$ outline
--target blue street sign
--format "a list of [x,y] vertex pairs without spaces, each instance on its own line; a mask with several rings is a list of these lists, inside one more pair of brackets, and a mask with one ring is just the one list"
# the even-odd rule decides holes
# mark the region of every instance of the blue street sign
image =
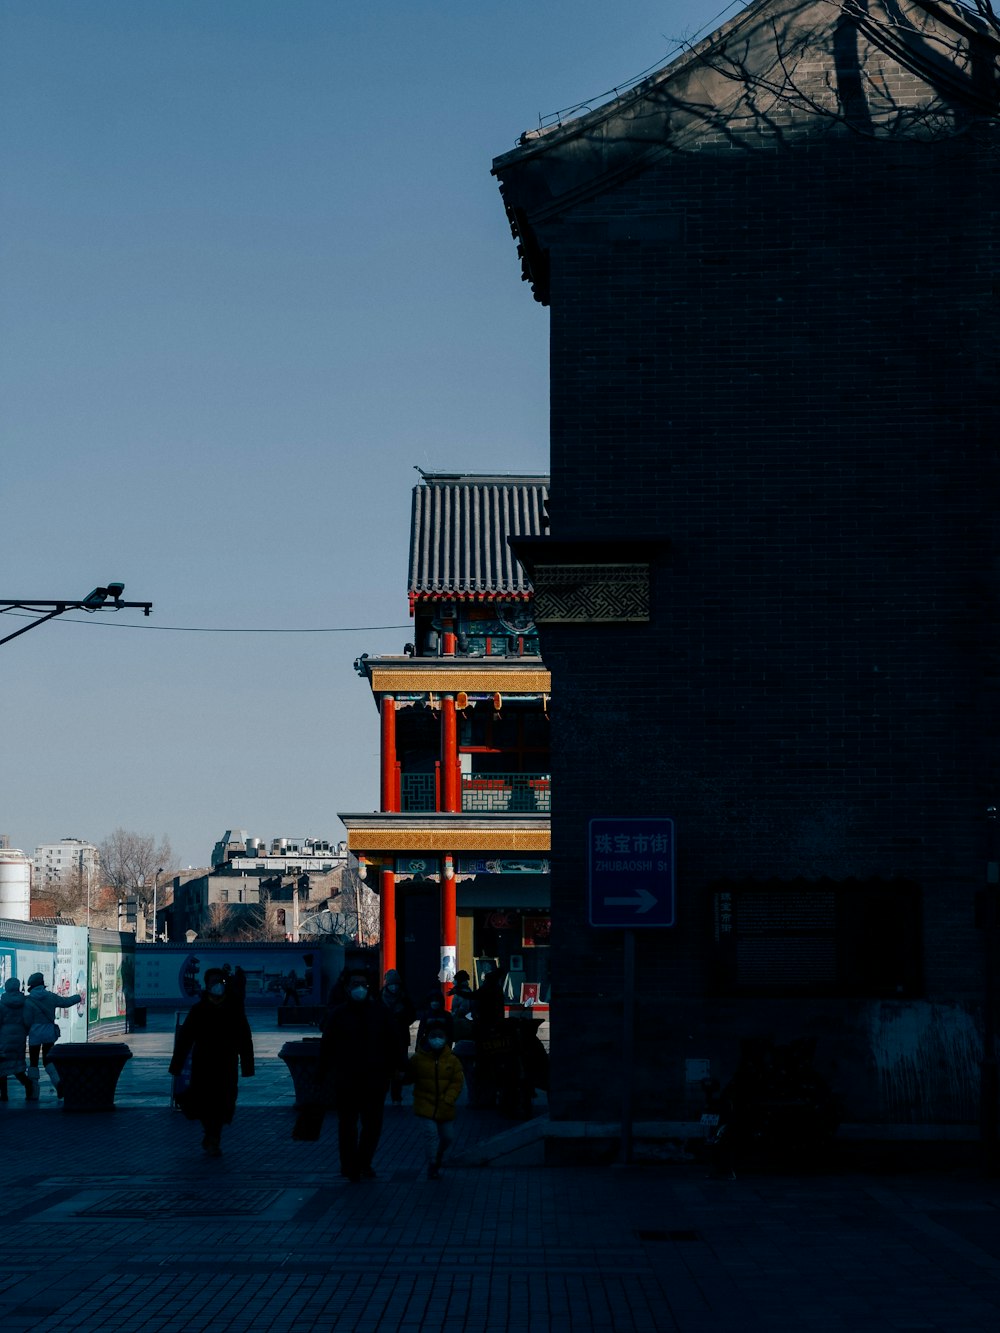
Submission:
[[674,837],[673,820],[664,818],[600,818],[590,820],[588,829],[589,919],[592,926],[625,928],[668,927],[675,924]]

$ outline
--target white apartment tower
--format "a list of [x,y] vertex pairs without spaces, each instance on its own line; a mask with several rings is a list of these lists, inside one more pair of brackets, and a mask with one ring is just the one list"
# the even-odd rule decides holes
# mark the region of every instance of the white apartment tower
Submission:
[[39,888],[57,881],[68,883],[98,883],[98,850],[96,846],[81,839],[69,837],[53,843],[36,846],[33,859],[33,883]]

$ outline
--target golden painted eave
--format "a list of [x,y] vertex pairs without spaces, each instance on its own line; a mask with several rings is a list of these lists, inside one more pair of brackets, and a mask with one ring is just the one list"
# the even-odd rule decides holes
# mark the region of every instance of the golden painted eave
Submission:
[[509,660],[494,658],[421,658],[403,657],[398,659],[368,659],[364,665],[374,694],[418,693],[422,692],[451,693],[462,691],[469,693],[551,694],[551,677],[538,658]]
[[453,814],[343,813],[339,815],[347,830],[349,851],[356,856],[383,853],[451,853],[474,852],[516,853],[549,853],[551,844],[549,816],[545,815],[492,815],[488,817]]

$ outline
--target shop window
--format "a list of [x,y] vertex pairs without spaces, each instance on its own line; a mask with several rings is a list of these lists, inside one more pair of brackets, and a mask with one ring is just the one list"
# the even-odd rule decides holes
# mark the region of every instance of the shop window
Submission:
[[876,879],[799,881],[733,881],[713,885],[709,895],[711,909],[710,984],[715,993],[737,995],[831,995],[903,998],[921,993],[921,887],[909,881]]
[[531,948],[548,946],[551,941],[551,917],[547,915],[524,915],[522,919],[522,948]]

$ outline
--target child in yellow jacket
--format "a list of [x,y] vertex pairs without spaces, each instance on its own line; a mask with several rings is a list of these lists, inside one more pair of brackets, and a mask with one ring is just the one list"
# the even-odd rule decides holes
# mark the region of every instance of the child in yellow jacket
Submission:
[[422,1040],[415,1054],[410,1058],[407,1069],[407,1081],[414,1084],[414,1109],[425,1135],[428,1159],[427,1179],[438,1179],[443,1158],[453,1139],[453,1123],[456,1113],[455,1104],[465,1082],[461,1064],[448,1045],[444,1024],[432,1021],[427,1026]]

